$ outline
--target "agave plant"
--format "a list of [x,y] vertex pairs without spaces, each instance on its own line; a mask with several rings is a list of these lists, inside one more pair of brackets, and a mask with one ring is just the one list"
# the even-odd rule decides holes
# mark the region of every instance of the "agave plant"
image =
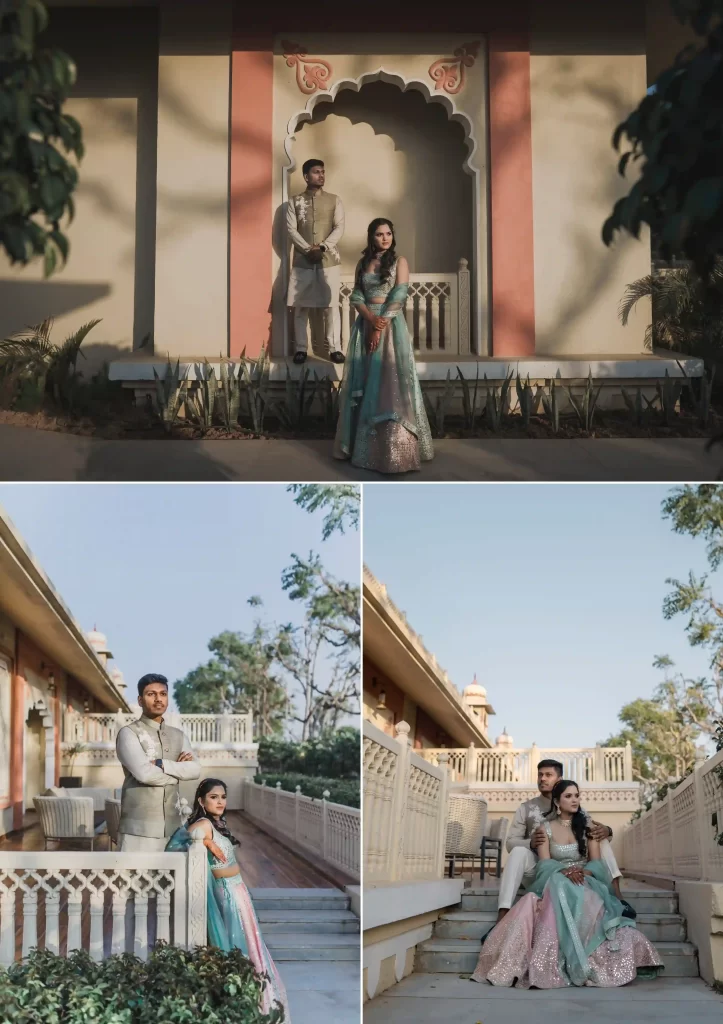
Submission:
[[180,412],[180,408],[183,403],[186,385],[187,369],[180,373],[180,359],[173,368],[169,355],[163,379],[159,376],[154,366],[153,370],[155,383],[155,399],[154,408],[166,431],[170,432]]
[[245,356],[245,347],[240,358],[241,362],[239,378],[244,384],[246,393],[250,422],[254,433],[260,435],[263,431],[265,413],[269,405],[268,392],[269,370],[269,362],[266,349],[263,345],[258,359],[252,359]]
[[[500,430],[503,418],[508,409],[510,388],[514,373],[508,367],[503,384],[498,388],[497,386],[487,387],[486,392],[485,415],[492,431],[496,433]],[[486,373],[484,375],[485,384],[489,383]]]
[[468,431],[474,432],[478,411],[478,399],[480,378],[479,377],[479,363],[476,364],[476,376],[474,382],[474,388],[472,389],[469,381],[465,378],[459,365],[457,367],[458,377],[461,383],[462,389],[462,396],[465,425]]
[[569,387],[564,388],[582,429],[589,433],[592,427],[599,397],[602,390],[602,384],[595,388],[590,367],[585,384],[585,389],[581,396],[575,396]]
[[536,415],[539,407],[540,401],[542,397],[542,390],[539,386],[535,391],[531,386],[529,372],[525,381],[521,379],[518,369],[515,383],[519,407],[525,429],[529,427],[532,415]]
[[195,364],[195,374],[197,385],[193,392],[187,394],[186,406],[190,417],[203,432],[209,430],[213,424],[213,418],[217,394],[217,381],[214,369],[206,359],[203,364]]
[[558,397],[558,386],[555,377],[551,379],[549,394],[544,389],[541,397],[544,410],[550,422],[554,434],[559,433],[560,419],[560,403]]
[[627,288],[619,306],[619,315],[623,326],[627,325],[632,311],[640,300],[649,297],[652,301],[652,322],[646,329],[646,344],[649,349],[665,348],[703,357],[721,353],[723,346],[723,258],[719,258],[706,279],[700,278],[691,266],[660,269],[631,283]]
[[241,376],[234,362],[221,359],[220,367],[220,381],[217,398],[224,425],[229,433],[237,427],[239,417],[242,393]]
[[433,403],[427,388],[422,392],[430,425],[435,436],[439,438],[444,437],[445,419],[450,409],[456,393],[456,381],[452,380],[450,371],[448,369],[443,390],[437,394]]
[[78,357],[82,355],[81,346],[92,329],[100,323],[98,318],[83,325],[60,344],[53,342],[50,337],[54,321],[52,317],[0,341],[0,375],[14,377],[21,381],[31,378],[38,382],[39,391],[50,393],[58,406],[67,408],[71,405]]

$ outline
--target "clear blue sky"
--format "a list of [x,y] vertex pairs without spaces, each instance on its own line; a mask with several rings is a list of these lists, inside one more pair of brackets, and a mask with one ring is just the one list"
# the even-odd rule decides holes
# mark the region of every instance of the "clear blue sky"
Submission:
[[323,515],[299,510],[283,484],[231,485],[193,485],[0,485],[0,502],[82,627],[88,631],[95,625],[106,634],[117,665],[124,673],[131,699],[138,677],[149,671],[163,672],[172,682],[208,658],[207,642],[222,630],[250,630],[258,611],[245,604],[250,595],[261,595],[269,620],[300,622],[302,610],[281,591],[280,576],[294,552],[304,557],[312,549],[319,552],[328,570],[341,579],[359,580],[360,542],[359,533],[336,534],[324,543],[321,538]]
[[[386,584],[390,595],[460,690],[477,674],[495,710],[491,728],[492,739],[506,726],[517,746],[587,746],[604,740],[618,728],[617,712],[629,699],[651,696],[660,676],[651,666],[655,654],[669,654],[688,676],[705,675],[708,659],[688,645],[681,619],[664,620],[661,612],[668,577],[684,578],[690,569],[706,571],[705,542],[674,534],[660,513],[661,502],[673,488],[655,485],[371,485],[364,488],[364,562]],[[723,579],[721,572],[710,577],[715,589],[723,595]]]

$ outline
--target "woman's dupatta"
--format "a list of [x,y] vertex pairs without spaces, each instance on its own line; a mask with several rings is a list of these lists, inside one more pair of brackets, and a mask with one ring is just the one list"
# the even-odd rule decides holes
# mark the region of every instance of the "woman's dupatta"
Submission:
[[[552,900],[555,914],[560,954],[567,974],[574,985],[582,985],[590,976],[589,956],[606,940],[611,942],[611,948],[615,949],[615,936],[619,927],[635,927],[634,921],[622,916],[623,907],[611,890],[611,874],[602,860],[588,861],[583,870],[590,873],[585,878],[585,885],[576,885],[561,873],[571,865],[552,859],[538,861],[535,879],[527,888],[541,898],[548,893]],[[594,929],[584,943],[579,931],[583,918],[587,890],[593,890],[604,904],[602,919],[597,921]]]
[[[207,850],[207,927],[209,944],[229,952],[233,947],[220,909],[218,905],[210,863],[210,854]],[[166,847],[166,852],[188,852],[193,840],[189,832],[185,826],[181,826],[171,837]]]

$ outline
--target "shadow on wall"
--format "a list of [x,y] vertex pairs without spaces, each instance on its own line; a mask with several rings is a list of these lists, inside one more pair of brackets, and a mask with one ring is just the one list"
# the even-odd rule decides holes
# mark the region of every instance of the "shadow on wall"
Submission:
[[[3,335],[17,333],[50,317],[57,317],[76,311],[81,317],[83,308],[109,295],[111,291],[111,284],[81,283],[65,283],[56,279],[41,281],[15,280],[0,280],[0,308],[3,312]],[[93,317],[88,313],[88,320]]]

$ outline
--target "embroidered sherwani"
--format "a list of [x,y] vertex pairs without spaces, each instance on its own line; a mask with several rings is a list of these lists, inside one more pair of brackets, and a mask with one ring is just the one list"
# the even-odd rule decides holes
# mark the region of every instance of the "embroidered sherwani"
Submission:
[[[331,351],[340,350],[339,295],[341,272],[341,262],[338,247],[344,232],[344,210],[340,198],[324,190],[308,190],[291,198],[287,207],[287,232],[293,248],[292,263],[286,304],[294,309],[295,347],[297,351],[306,351],[308,347],[308,318],[310,309],[324,309],[326,341]],[[323,259],[316,264],[307,258],[306,253],[316,244],[324,247]]]
[[125,778],[122,791],[119,842],[121,852],[146,852],[163,851],[169,838],[181,824],[179,782],[200,778],[200,766],[196,760],[179,762],[178,757],[183,752],[193,752],[183,731],[143,716],[119,730],[116,742],[117,754],[123,768]]

